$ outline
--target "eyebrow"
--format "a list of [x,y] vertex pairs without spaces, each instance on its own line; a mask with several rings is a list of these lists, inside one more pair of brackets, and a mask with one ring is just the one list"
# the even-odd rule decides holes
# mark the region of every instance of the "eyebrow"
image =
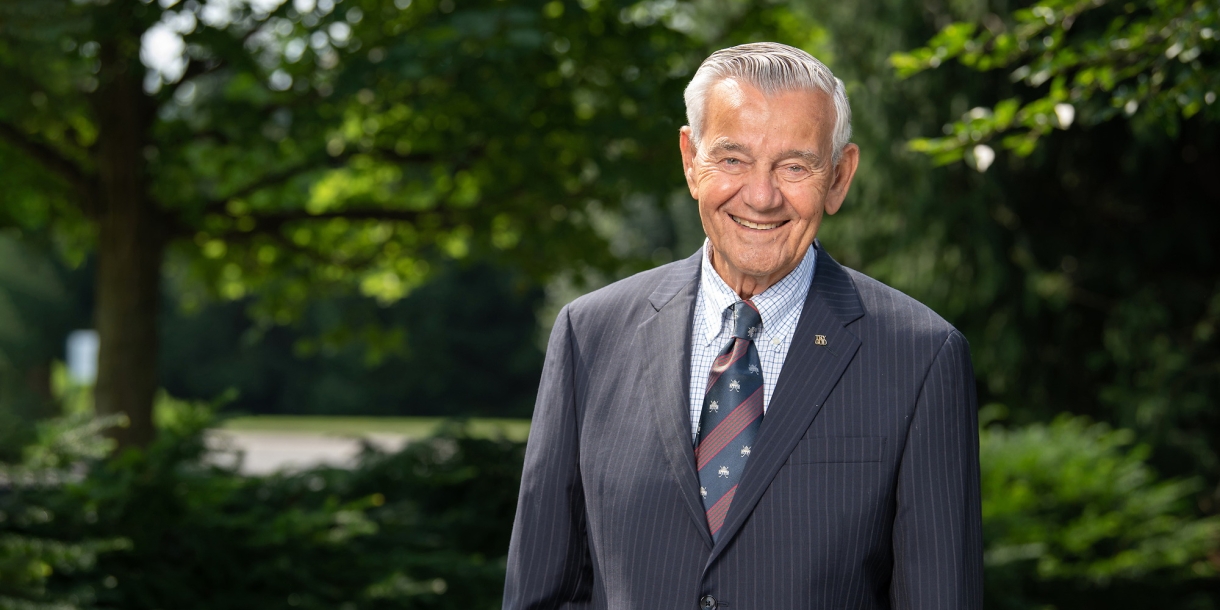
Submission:
[[[714,156],[718,154],[733,152],[738,152],[751,155],[749,148],[743,144],[731,141],[726,138],[721,138],[712,144],[709,150],[709,155]],[[820,166],[822,158],[811,150],[803,150],[791,149],[780,154],[777,158],[782,159],[798,158],[814,166]]]
[[821,164],[821,157],[812,151],[810,150],[789,150],[782,153],[779,157],[780,159],[799,158],[810,164],[810,165],[817,166]]
[[739,152],[749,154],[749,149],[745,145],[731,141],[726,138],[720,138],[710,147],[709,154],[713,155],[728,152]]

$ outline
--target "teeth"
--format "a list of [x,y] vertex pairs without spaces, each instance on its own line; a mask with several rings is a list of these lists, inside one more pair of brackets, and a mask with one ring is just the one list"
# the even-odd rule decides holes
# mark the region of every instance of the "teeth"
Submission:
[[781,225],[783,223],[758,224],[730,215],[733,220],[739,224],[746,227],[759,230],[766,230],[773,229]]

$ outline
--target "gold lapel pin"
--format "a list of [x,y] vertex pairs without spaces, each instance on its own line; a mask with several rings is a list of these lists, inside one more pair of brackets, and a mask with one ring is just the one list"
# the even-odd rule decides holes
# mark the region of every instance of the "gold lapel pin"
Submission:
[[825,335],[819,335],[815,335],[815,339],[814,344],[820,346],[827,346],[827,339]]

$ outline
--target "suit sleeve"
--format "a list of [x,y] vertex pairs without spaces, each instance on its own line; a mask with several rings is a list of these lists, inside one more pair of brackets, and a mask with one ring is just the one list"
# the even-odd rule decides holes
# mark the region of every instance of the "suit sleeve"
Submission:
[[982,536],[976,393],[967,340],[957,331],[952,331],[932,362],[913,413],[898,476],[897,503],[893,533],[894,570],[891,585],[891,605],[894,610],[977,610],[982,608]]
[[570,311],[566,306],[559,314],[551,334],[527,446],[518,505],[509,550],[503,608],[507,610],[571,609],[585,607],[591,593],[592,571],[585,527],[585,506],[579,466],[579,435],[575,401],[575,372]]

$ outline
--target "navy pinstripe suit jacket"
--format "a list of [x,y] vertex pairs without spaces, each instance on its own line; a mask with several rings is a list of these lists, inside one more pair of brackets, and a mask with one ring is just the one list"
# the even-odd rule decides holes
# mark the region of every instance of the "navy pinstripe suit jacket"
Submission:
[[528,445],[519,502],[508,559],[504,609],[592,608],[614,610],[691,610],[710,603],[729,610],[978,609],[982,602],[982,553],[975,390],[965,337],[930,310],[902,293],[838,264],[821,250],[802,316],[721,536],[714,544],[704,517],[689,430],[688,393],[691,323],[702,254],[639,274],[577,299],[560,313],[551,336]]

